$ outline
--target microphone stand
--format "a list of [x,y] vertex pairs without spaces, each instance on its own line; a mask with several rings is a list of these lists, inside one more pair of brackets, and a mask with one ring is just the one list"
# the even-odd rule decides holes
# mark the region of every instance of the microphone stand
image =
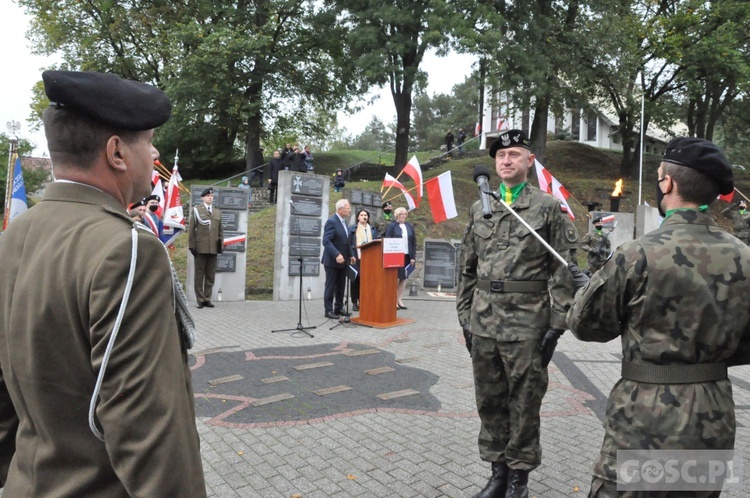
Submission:
[[[271,330],[272,333],[278,332],[299,331],[306,334],[311,338],[315,337],[307,330],[315,329],[316,326],[303,327],[302,322],[303,278],[303,255],[301,247],[301,240],[300,229],[298,225],[297,236],[297,242],[299,254],[298,256],[299,266],[299,308],[298,323],[295,329],[287,329]],[[292,201],[290,199],[290,205],[293,213],[297,213]]]

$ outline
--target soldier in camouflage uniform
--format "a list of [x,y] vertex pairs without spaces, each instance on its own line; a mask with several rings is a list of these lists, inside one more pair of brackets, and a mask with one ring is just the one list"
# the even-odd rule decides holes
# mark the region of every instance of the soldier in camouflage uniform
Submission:
[[581,249],[587,251],[588,272],[592,274],[599,270],[607,260],[611,251],[611,243],[607,235],[603,231],[603,222],[601,217],[598,217],[593,220],[594,230],[592,233],[588,233],[581,239]]
[[396,221],[393,215],[393,209],[391,201],[387,201],[382,203],[382,215],[375,217],[374,226],[378,234],[384,234],[388,226],[394,221]]
[[[719,193],[725,194],[733,190],[732,168],[724,155],[712,142],[694,138],[677,138],[668,143],[663,161],[658,169],[657,204],[665,219],[661,227],[631,242],[623,244],[577,295],[567,319],[573,335],[584,341],[606,342],[621,336],[623,358],[622,379],[616,383],[609,397],[604,425],[605,435],[600,454],[594,465],[591,497],[617,497],[617,450],[664,449],[733,449],[735,434],[734,404],[726,367],[750,362],[750,248],[718,227],[706,210]],[[652,492],[621,492],[619,496],[718,496],[717,492],[679,492],[659,494]]]
[[[547,367],[559,337],[566,328],[566,313],[573,300],[571,275],[523,225],[500,203],[491,198],[492,218],[484,219],[480,201],[472,206],[461,250],[461,276],[457,291],[457,311],[472,358],[477,404],[481,425],[478,441],[481,459],[492,463],[492,475],[486,486],[476,497],[527,497],[528,473],[541,463],[539,411],[548,383]],[[558,199],[527,184],[528,173],[535,161],[521,130],[510,130],[499,137],[490,147],[490,156],[494,158],[497,172],[502,181],[499,194],[558,252],[566,254],[577,244],[577,233]]]
[[750,213],[747,212],[745,200],[741,200],[738,205],[738,209],[734,210],[734,206],[729,206],[722,210],[722,214],[726,217],[732,220],[733,224],[734,235],[744,242],[746,244],[750,244]]

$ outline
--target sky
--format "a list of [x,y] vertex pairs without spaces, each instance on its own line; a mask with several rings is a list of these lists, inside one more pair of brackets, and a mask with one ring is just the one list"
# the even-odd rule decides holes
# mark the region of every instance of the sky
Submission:
[[[27,121],[31,111],[32,86],[40,80],[42,69],[60,61],[56,56],[48,57],[33,55],[30,49],[30,43],[25,36],[30,21],[22,9],[14,1],[4,0],[0,3],[0,47],[3,47],[3,64],[7,68],[0,83],[0,131],[7,134],[8,130],[6,124],[11,121],[18,121],[22,126],[17,136],[28,140],[35,144],[34,156],[48,156],[43,130],[34,132]],[[437,57],[433,51],[425,55],[421,68],[429,74],[428,80],[427,93],[431,95],[438,93],[450,93],[454,85],[461,83],[470,72],[475,59],[473,56],[452,53],[445,57]],[[377,97],[375,102],[354,115],[338,114],[339,125],[354,137],[362,132],[373,116],[377,116],[386,124],[393,122],[396,118],[395,109],[390,92],[387,88],[373,90],[370,97]]]

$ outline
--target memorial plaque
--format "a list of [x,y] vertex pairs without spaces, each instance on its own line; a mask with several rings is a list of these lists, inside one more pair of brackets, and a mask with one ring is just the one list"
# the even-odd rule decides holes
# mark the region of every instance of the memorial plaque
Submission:
[[318,198],[310,198],[298,196],[292,196],[293,208],[293,214],[298,216],[300,215],[321,217],[322,213],[322,199]]
[[[244,241],[224,246],[224,252],[235,252],[242,253],[246,251],[246,240]],[[231,231],[225,230],[223,233],[225,239],[232,237],[246,235],[241,232]]]
[[248,206],[249,196],[249,190],[245,189],[215,189],[215,194],[218,194],[218,202],[213,203],[220,209],[239,210],[246,210]]
[[372,199],[372,206],[379,208],[382,206],[382,195],[378,192],[373,192]]
[[437,288],[439,283],[442,288],[454,288],[456,284],[456,248],[450,241],[430,240],[424,240],[424,260],[423,287]]
[[294,194],[300,194],[321,197],[323,194],[324,180],[317,176],[306,174],[293,174],[291,177],[292,187],[291,192]]
[[221,211],[221,219],[222,227],[227,230],[237,230],[239,227],[239,213],[236,211]]
[[362,205],[363,192],[360,190],[353,189],[351,192],[350,197],[350,203],[354,205]]
[[221,253],[217,255],[216,272],[227,272],[229,273],[236,272],[236,254]]
[[299,235],[304,236],[321,236],[322,222],[321,218],[313,218],[298,216],[291,216],[291,235],[295,236]]
[[[320,273],[320,268],[321,264],[319,258],[307,258],[303,257],[302,266],[302,276],[318,276]],[[299,276],[300,272],[299,258],[289,256],[289,269],[288,276]]]
[[289,244],[289,256],[299,256],[300,254],[304,257],[319,256],[322,249],[322,245],[321,238],[303,237],[290,237]]
[[363,191],[362,196],[362,200],[361,204],[367,206],[371,206],[372,204],[372,199],[373,193],[370,191]]

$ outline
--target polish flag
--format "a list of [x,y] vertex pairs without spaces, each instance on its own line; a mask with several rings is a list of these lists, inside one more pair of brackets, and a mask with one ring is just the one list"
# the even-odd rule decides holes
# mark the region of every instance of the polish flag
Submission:
[[615,217],[614,214],[610,214],[610,215],[605,216],[601,219],[604,224],[610,223],[615,221]]
[[417,159],[416,156],[413,156],[403,169],[403,173],[407,175],[412,178],[415,183],[417,187],[417,195],[416,204],[418,207],[421,202],[421,199],[423,195],[423,178],[421,168]]
[[246,235],[236,235],[238,236],[227,237],[223,239],[223,245],[226,246],[244,242],[246,241]]
[[178,182],[180,178],[177,165],[175,164],[168,184],[166,198],[166,208],[164,212],[163,221],[164,228],[162,241],[165,246],[169,246],[184,230],[185,226],[185,222]]
[[164,212],[166,204],[166,200],[164,195],[164,191],[162,182],[161,177],[158,172],[154,169],[152,176],[152,183],[154,186],[152,190],[152,195],[157,195],[159,199],[159,206],[158,210],[154,213],[157,217],[161,218]]
[[386,172],[382,187],[387,188],[396,187],[401,191],[406,199],[409,211],[414,210],[417,206],[412,196],[405,187],[392,176]]
[[428,198],[434,221],[436,224],[441,222],[458,216],[457,210],[454,198],[452,183],[451,171],[448,171],[425,182]]
[[572,221],[575,217],[567,201],[570,196],[570,194],[564,186],[554,177],[535,159],[534,163],[535,165],[537,178],[539,183],[539,189],[552,195],[561,201],[563,210],[568,214]]
[[481,131],[481,127],[479,122],[476,122],[475,127],[474,135],[475,137],[480,135]]

